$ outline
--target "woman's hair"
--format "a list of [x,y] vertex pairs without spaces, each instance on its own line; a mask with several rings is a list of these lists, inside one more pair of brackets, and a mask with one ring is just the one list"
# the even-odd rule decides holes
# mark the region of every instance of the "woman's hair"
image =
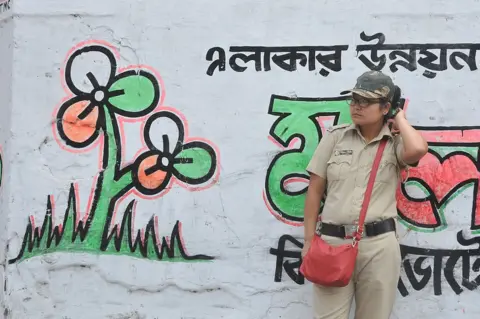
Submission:
[[399,87],[395,85],[395,91],[392,97],[392,103],[391,101],[392,108],[396,109],[400,107],[401,98],[401,91],[400,87]]
[[[390,102],[391,105],[389,112],[385,115],[383,119],[384,123],[385,123],[391,118],[394,113],[394,111],[398,109],[398,108],[402,108],[401,101],[401,88],[395,85],[395,89],[394,93]],[[387,100],[382,103],[385,104],[389,102],[388,100]]]

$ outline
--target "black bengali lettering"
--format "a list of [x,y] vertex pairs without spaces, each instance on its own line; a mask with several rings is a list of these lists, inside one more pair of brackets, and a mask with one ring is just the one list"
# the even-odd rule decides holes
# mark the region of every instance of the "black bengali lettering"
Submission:
[[433,281],[434,295],[438,296],[442,294],[441,285],[442,266],[444,254],[437,254],[434,256],[433,275]]
[[[382,33],[377,33],[371,36],[367,35],[363,32],[359,35],[364,42],[378,41],[374,44],[369,44],[357,45],[357,53],[363,51],[370,51],[370,59],[363,54],[358,57],[369,69],[379,71],[383,69],[387,62],[384,54],[379,55],[377,51],[391,51],[389,55],[389,60],[394,62],[389,67],[392,72],[398,72],[398,66],[403,67],[411,72],[417,70],[417,63],[426,69],[422,75],[430,79],[435,78],[438,72],[447,70],[449,61],[454,69],[459,70],[465,66],[458,61],[462,59],[472,72],[477,69],[476,60],[476,51],[480,49],[480,44],[470,43],[460,43],[456,44],[444,43],[433,44],[429,43],[421,44],[385,44],[385,35]],[[469,49],[469,54],[459,51],[451,52],[450,57],[448,57],[449,50],[464,50]],[[396,61],[398,57],[402,58],[406,61]],[[439,54],[430,51],[432,50],[439,50]]]
[[[418,59],[418,63],[426,69],[423,74],[426,78],[432,79],[437,76],[436,72],[448,70],[447,69],[447,48],[439,48],[440,52],[439,56],[434,53],[429,51],[429,49],[420,49],[419,54],[424,56]],[[438,60],[435,64],[434,62]],[[433,73],[432,71],[437,71]]]
[[[316,64],[317,60],[323,66],[320,70],[320,75],[327,76],[330,70],[336,72],[341,71],[341,65],[342,51],[348,50],[348,45],[339,45],[335,46],[307,46],[285,47],[231,47],[230,52],[236,53],[230,57],[229,62],[232,69],[237,72],[244,72],[248,66],[239,65],[236,60],[239,59],[246,63],[250,61],[255,61],[255,69],[257,72],[264,71],[271,71],[271,61],[283,70],[290,72],[298,70],[298,66],[307,67],[310,72],[316,70]],[[246,53],[250,53],[248,56]]]
[[461,253],[452,255],[446,262],[444,270],[445,279],[454,292],[458,295],[463,292],[463,290],[455,278],[454,271],[458,262],[462,256],[463,269],[467,263],[469,263],[469,256],[468,254],[464,254],[463,255],[461,251],[459,252]]
[[[447,70],[449,62],[454,70],[460,70],[467,66],[471,72],[477,70],[476,58],[477,52],[480,48],[480,43],[425,43],[385,44],[386,36],[380,32],[369,35],[362,31],[359,38],[367,44],[360,44],[356,46],[357,58],[370,70],[382,71],[387,64],[391,72],[395,73],[401,67],[411,72],[417,70],[419,66],[424,67],[423,76],[429,79],[435,78],[439,72]],[[348,50],[349,45],[333,45],[329,46],[286,46],[282,47],[276,46],[269,47],[263,46],[231,46],[229,50],[231,54],[227,63],[234,72],[246,72],[250,62],[254,62],[255,72],[272,71],[272,62],[284,71],[291,72],[298,70],[298,66],[307,67],[309,71],[317,71],[317,63],[321,64],[319,74],[326,78],[331,72],[338,72],[342,70],[342,52]],[[212,62],[209,66],[206,73],[210,76],[217,70],[221,72],[226,70],[226,57],[225,50],[219,47],[213,47],[207,51],[206,59]],[[219,56],[214,60],[215,54]]]
[[344,45],[340,46],[336,46],[332,47],[335,53],[325,54],[319,53],[316,55],[316,59],[324,68],[320,68],[319,74],[325,77],[329,75],[330,72],[326,69],[330,69],[332,71],[337,72],[341,71],[342,67],[341,59],[342,57],[342,51],[346,51],[348,49],[348,45]]
[[[424,289],[432,276],[432,270],[430,266],[423,268],[422,266],[423,262],[428,258],[426,257],[419,257],[414,261],[413,268],[410,263],[410,259],[403,260],[403,265],[406,275],[410,282],[412,288],[418,291]],[[419,281],[416,276],[417,275],[422,277]]]
[[[303,275],[299,272],[299,268],[301,264],[301,251],[295,251],[285,250],[285,245],[287,241],[289,241],[299,248],[303,248],[303,244],[299,241],[293,237],[289,235],[282,235],[279,239],[278,243],[277,248],[270,248],[270,254],[276,256],[276,265],[274,279],[275,282],[281,282],[282,278],[283,269],[292,280],[298,284],[303,285],[304,283],[304,279]],[[298,259],[295,261],[284,261],[284,258],[293,258]]]
[[[397,288],[400,293],[403,297],[406,297],[409,293],[405,285],[401,276],[400,274],[397,286]],[[403,245],[400,245],[401,255],[401,260],[404,260],[408,254],[408,253]]]
[[[461,294],[464,290],[462,286],[470,290],[476,290],[480,285],[480,274],[474,279],[470,281],[470,272],[480,273],[480,236],[469,238],[465,238],[461,230],[457,234],[457,241],[460,245],[469,247],[476,246],[476,248],[452,250],[438,249],[423,249],[423,248],[401,245],[404,271],[413,289],[418,291],[425,288],[432,277],[433,279],[433,285],[434,295],[442,295],[442,270],[446,281],[450,287],[457,295]],[[402,279],[400,278],[397,288],[403,297],[407,296],[409,293]],[[461,269],[461,286],[455,276],[455,269]],[[429,258],[433,258],[433,266],[424,266],[424,262]],[[408,255],[416,255],[413,267],[411,266],[410,259],[405,257]],[[476,258],[471,268],[471,258]],[[457,267],[459,261],[462,263],[461,267]],[[447,258],[444,267],[443,262],[444,258]],[[422,276],[419,281],[416,276]]]
[[[475,244],[477,248],[452,250],[442,249],[432,249],[400,245],[401,251],[402,265],[407,279],[413,289],[417,291],[421,291],[432,281],[433,287],[434,295],[442,295],[442,273],[450,288],[458,295],[464,291],[463,287],[472,291],[476,289],[480,286],[480,236],[469,238],[464,237],[462,231],[457,232],[457,240],[460,245],[470,247]],[[304,276],[298,271],[301,264],[301,250],[295,251],[285,249],[286,242],[289,241],[301,249],[303,245],[300,241],[289,235],[283,235],[279,239],[277,248],[270,248],[270,254],[276,256],[276,264],[274,282],[281,282],[283,271],[295,282],[300,285],[304,284]],[[404,298],[410,294],[401,275],[398,280],[397,289]],[[455,278],[455,269],[461,269],[461,278]],[[471,279],[471,272],[478,274],[472,281]],[[426,264],[428,260],[434,261],[431,265]],[[295,259],[297,260],[284,260],[285,258]],[[462,261],[461,267],[456,266]],[[446,258],[445,266],[443,266],[443,262]]]
[[297,52],[298,51],[294,48],[290,48],[289,52],[280,55],[276,54],[275,53],[272,57],[272,61],[278,66],[284,70],[292,72],[297,70],[297,60],[304,68],[307,64],[307,57],[305,54]]
[[398,71],[398,69],[397,65],[402,67],[406,69],[411,72],[416,70],[417,68],[416,54],[416,50],[411,49],[407,52],[409,53],[403,51],[397,50],[391,51],[389,55],[389,59],[392,60],[396,60],[398,56],[399,57],[404,59],[406,61],[396,61],[391,64],[389,68],[394,73]]
[[461,256],[463,257],[462,274],[462,286],[466,288],[471,291],[472,291],[478,288],[480,284],[480,275],[478,275],[472,282],[470,279],[470,271],[472,270],[477,273],[480,271],[480,258],[477,258],[474,262],[472,266],[472,268],[470,268],[470,260],[469,256],[465,254],[465,255]]
[[[476,290],[480,285],[480,274],[472,281],[470,281],[470,270],[476,273],[480,272],[480,254],[480,235],[469,239],[465,238],[462,231],[457,232],[457,240],[460,245],[465,246],[472,246],[476,245],[478,247],[476,249],[472,249],[464,250],[462,256],[463,260],[462,269],[462,286],[470,290]],[[470,256],[477,256],[477,257],[470,268]]]
[[378,54],[378,50],[383,50],[385,39],[385,35],[382,33],[377,33],[371,36],[367,36],[364,32],[361,32],[360,37],[362,41],[369,42],[377,40],[377,44],[361,45],[357,45],[356,51],[358,55],[358,52],[366,51],[370,51],[370,59],[363,54],[358,57],[361,62],[370,69],[376,71],[381,71],[384,67],[386,63],[386,57],[383,53],[380,57]]
[[[230,47],[230,52],[235,53],[229,57],[229,64],[232,69],[237,72],[244,72],[247,68],[246,66],[242,66],[237,63],[237,60],[242,60],[246,64],[251,61],[255,61],[255,70],[258,72],[262,70],[262,53],[265,49],[262,47]],[[245,54],[249,52],[251,54]]]
[[455,51],[450,54],[449,61],[453,68],[457,70],[461,70],[464,66],[458,62],[459,59],[464,61],[463,62],[468,66],[471,71],[477,70],[476,59],[476,55],[478,48],[470,48],[469,51],[468,56],[466,53],[462,52]]
[[[479,286],[480,288],[480,274],[476,276],[476,278],[472,281],[468,281],[468,285],[466,278],[469,278],[467,277],[465,272],[464,276],[464,280],[463,284],[467,289],[472,290],[477,289]],[[472,268],[473,272],[478,273],[480,273],[480,257],[477,257],[472,266]]]
[[[209,61],[213,61],[210,65],[207,70],[207,75],[212,76],[217,66],[220,72],[225,71],[225,62],[226,57],[224,49],[220,47],[213,47],[207,51],[206,58]],[[213,56],[216,52],[218,54],[218,58],[214,61],[213,60]]]

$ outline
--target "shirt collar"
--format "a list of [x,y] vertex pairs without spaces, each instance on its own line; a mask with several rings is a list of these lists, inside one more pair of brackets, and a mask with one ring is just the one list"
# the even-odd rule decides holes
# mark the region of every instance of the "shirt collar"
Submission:
[[[393,138],[393,136],[387,123],[385,123],[382,128],[380,132],[372,141],[372,142],[375,141],[382,139],[384,137]],[[353,123],[347,128],[347,131],[351,130],[353,131],[357,131],[358,134],[363,137],[358,127],[358,126]]]

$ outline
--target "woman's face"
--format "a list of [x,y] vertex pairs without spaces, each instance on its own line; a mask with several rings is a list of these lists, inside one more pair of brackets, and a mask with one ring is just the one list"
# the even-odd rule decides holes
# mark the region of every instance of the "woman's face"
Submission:
[[363,125],[368,125],[375,124],[379,122],[383,122],[383,118],[388,112],[390,107],[390,103],[386,103],[379,99],[369,99],[361,96],[354,93],[349,101],[350,107],[351,117],[354,124],[362,126]]

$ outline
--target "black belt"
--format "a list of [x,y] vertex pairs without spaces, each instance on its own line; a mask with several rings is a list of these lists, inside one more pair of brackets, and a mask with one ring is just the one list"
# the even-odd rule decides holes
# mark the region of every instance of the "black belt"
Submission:
[[[370,237],[375,236],[386,233],[392,231],[396,231],[395,219],[390,218],[385,220],[369,223],[364,224],[364,232],[362,237]],[[337,225],[325,223],[321,223],[319,227],[319,233],[329,236],[343,238],[351,238],[354,234],[357,228],[357,225],[345,226],[341,225]]]

